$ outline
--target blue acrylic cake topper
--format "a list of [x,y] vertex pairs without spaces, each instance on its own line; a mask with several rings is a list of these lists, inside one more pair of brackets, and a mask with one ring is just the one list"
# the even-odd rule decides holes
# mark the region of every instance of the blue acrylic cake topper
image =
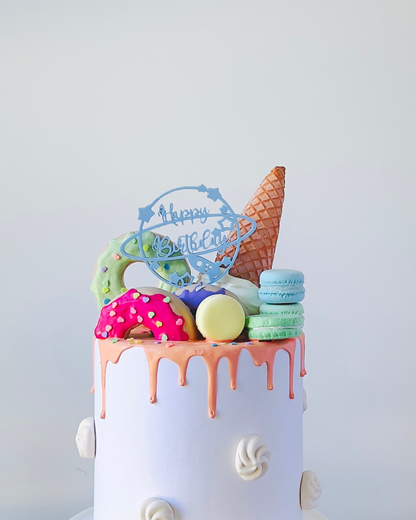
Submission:
[[[204,185],[175,188],[164,193],[147,206],[139,209],[140,229],[120,246],[121,254],[136,261],[144,262],[147,266],[161,281],[166,283],[167,279],[163,277],[157,272],[163,265],[167,271],[171,262],[183,260],[199,273],[208,275],[210,283],[214,283],[227,273],[234,263],[237,257],[241,242],[252,234],[256,228],[256,223],[252,218],[234,213],[231,207],[222,197],[218,188],[208,188]],[[169,200],[164,201],[168,196],[181,191],[195,192],[206,194],[206,198],[210,199],[212,208],[208,208],[204,205],[198,207],[176,208],[174,203]],[[189,270],[181,275],[176,271],[169,274],[168,283],[175,287],[183,287],[192,283],[194,279]],[[179,236],[175,243],[170,237],[164,234],[156,234],[157,229],[173,226],[176,232],[183,227],[191,227],[190,231]],[[236,246],[232,258],[224,257],[220,260],[212,261],[205,256],[215,253],[222,255],[229,246]],[[237,219],[243,219],[251,222],[251,228],[242,237]],[[140,256],[134,255],[126,252],[126,245],[137,240]],[[143,235],[149,232],[155,232],[151,245],[143,243]],[[234,229],[236,233],[236,239],[229,242],[225,241],[227,237]],[[198,194],[193,193],[192,198],[192,205],[198,204]],[[210,227],[206,224],[210,219],[214,219],[214,224]],[[196,230],[196,224],[206,226],[201,230]],[[147,253],[150,246],[152,254]]]

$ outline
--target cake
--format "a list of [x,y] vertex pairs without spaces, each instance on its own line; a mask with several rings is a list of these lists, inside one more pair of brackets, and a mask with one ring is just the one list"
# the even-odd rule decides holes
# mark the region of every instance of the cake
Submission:
[[[200,186],[171,190],[139,210],[139,230],[113,239],[98,258],[91,287],[96,297],[100,314],[95,330],[94,347],[95,417],[81,421],[76,438],[80,456],[95,459],[94,520],[256,520],[262,518],[281,520],[300,520],[318,504],[322,486],[313,471],[303,471],[302,442],[302,416],[306,408],[306,395],[303,389],[305,371],[305,337],[303,333],[303,275],[298,271],[272,269],[283,204],[285,169],[277,166],[267,176],[240,215],[236,215],[217,189]],[[159,280],[158,287],[124,287],[123,272],[134,261],[144,262]],[[325,518],[314,512],[310,518]]]

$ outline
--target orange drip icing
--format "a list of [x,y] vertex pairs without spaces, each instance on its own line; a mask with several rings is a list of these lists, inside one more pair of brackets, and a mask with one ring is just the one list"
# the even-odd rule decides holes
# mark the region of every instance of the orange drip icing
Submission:
[[[275,357],[278,350],[285,350],[289,356],[289,399],[294,399],[293,383],[294,371],[294,362],[297,337],[273,342],[252,342],[251,344],[239,343],[235,345],[229,344],[212,347],[208,342],[198,341],[156,343],[152,340],[144,340],[139,344],[119,340],[116,344],[109,340],[98,340],[101,360],[102,410],[100,417],[104,420],[106,411],[106,371],[108,362],[118,363],[121,355],[124,351],[133,347],[141,347],[144,351],[149,364],[150,402],[155,403],[157,399],[157,381],[159,361],[163,358],[168,359],[178,365],[179,373],[179,385],[184,386],[186,382],[186,376],[189,360],[195,356],[201,356],[207,366],[208,378],[208,413],[211,418],[216,417],[217,385],[217,373],[219,361],[223,357],[227,359],[229,372],[230,388],[234,391],[237,387],[237,376],[239,356],[243,348],[248,350],[256,366],[267,365],[267,390],[273,390],[273,369]],[[300,357],[301,377],[305,376],[304,359],[305,348],[304,333],[299,337],[301,348]]]
[[122,353],[126,350],[133,347],[134,345],[125,341],[121,341],[117,343],[113,344],[111,340],[99,340],[99,344],[101,364],[101,375],[102,397],[102,410],[100,416],[101,419],[104,419],[106,414],[106,371],[108,362],[110,361],[114,364],[118,363],[119,360]]
[[302,332],[302,334],[299,338],[301,347],[301,374],[300,372],[301,377],[304,377],[307,373],[306,369],[305,368],[305,336]]

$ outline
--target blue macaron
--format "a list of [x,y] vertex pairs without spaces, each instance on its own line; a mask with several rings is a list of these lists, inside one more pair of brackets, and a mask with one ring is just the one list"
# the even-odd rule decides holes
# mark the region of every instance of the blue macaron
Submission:
[[260,288],[258,294],[260,300],[265,303],[276,304],[298,303],[303,300],[305,295],[304,282],[304,276],[302,272],[296,270],[282,269],[270,269],[262,272],[260,276]]

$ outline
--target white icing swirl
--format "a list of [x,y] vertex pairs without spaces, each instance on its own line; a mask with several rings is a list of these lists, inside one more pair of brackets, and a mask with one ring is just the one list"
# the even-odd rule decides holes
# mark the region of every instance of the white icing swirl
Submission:
[[250,281],[245,279],[235,277],[227,273],[220,278],[217,282],[210,282],[208,275],[202,275],[197,279],[204,283],[219,286],[235,294],[244,306],[249,315],[255,315],[259,313],[259,308],[262,303],[258,297],[258,287]]
[[316,474],[312,470],[308,470],[303,472],[301,483],[301,505],[302,509],[306,510],[315,509],[318,505],[322,490],[321,484]]
[[268,464],[271,457],[271,451],[259,435],[248,435],[239,442],[236,453],[235,462],[236,469],[241,478],[247,481],[251,481],[261,478],[268,471]]
[[307,396],[305,388],[303,388],[303,412],[307,410],[308,405],[307,404]]
[[76,436],[76,444],[78,448],[79,454],[82,458],[88,458],[93,459],[95,456],[96,440],[94,419],[91,417],[89,417],[80,422]]
[[172,508],[170,504],[164,500],[156,497],[152,497],[145,500],[142,504],[136,516],[136,520],[174,520],[175,516]]

